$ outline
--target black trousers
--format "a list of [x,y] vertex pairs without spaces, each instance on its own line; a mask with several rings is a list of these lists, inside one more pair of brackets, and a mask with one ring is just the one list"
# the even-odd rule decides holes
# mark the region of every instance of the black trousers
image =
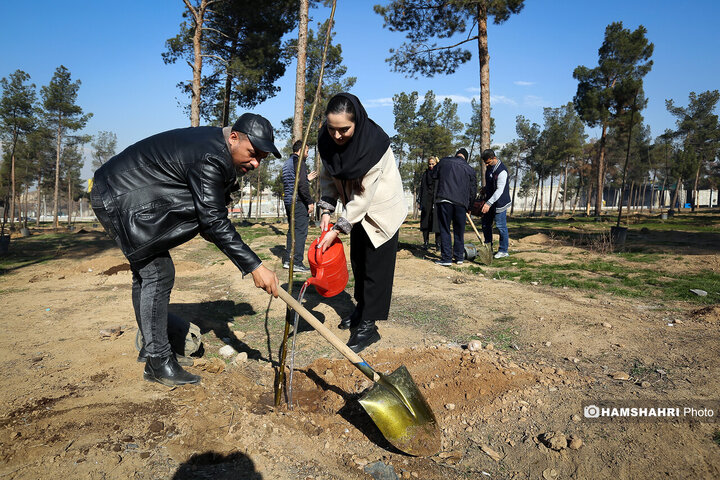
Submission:
[[[437,204],[440,227],[441,245],[441,261],[446,262],[453,260],[460,261],[464,260],[464,236],[466,221],[466,211],[465,207],[446,202],[442,202]],[[452,242],[450,230],[452,224],[453,240]]]
[[357,303],[356,310],[362,320],[374,321],[387,319],[389,314],[399,235],[399,231],[390,239],[376,249],[361,224],[356,224],[350,232],[350,259],[355,282],[354,297]]

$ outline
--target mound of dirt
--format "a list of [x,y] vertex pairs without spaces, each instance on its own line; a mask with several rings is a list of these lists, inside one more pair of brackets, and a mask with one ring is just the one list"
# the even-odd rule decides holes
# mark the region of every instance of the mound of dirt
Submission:
[[528,244],[547,244],[552,242],[548,235],[541,233],[530,235],[517,240],[519,243]]
[[706,307],[695,310],[690,314],[693,318],[709,323],[716,324],[720,324],[720,306],[716,305],[711,305]]

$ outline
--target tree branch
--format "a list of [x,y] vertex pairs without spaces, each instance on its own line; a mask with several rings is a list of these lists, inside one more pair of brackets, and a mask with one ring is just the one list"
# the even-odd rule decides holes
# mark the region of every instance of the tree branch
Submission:
[[415,52],[416,54],[427,53],[434,51],[451,49],[468,42],[473,41],[478,39],[479,37],[477,35],[470,38],[468,38],[453,45],[442,47],[433,48],[429,48],[425,50]]

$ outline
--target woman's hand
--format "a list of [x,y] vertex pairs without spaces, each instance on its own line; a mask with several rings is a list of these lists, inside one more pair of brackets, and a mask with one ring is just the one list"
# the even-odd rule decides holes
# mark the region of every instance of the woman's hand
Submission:
[[329,213],[323,213],[321,216],[321,222],[320,224],[321,228],[321,232],[325,232],[325,231],[329,230],[329,226],[330,220],[331,217]]
[[321,241],[317,244],[317,248],[321,249],[321,252],[325,252],[327,249],[338,236],[338,230],[329,230],[324,236]]

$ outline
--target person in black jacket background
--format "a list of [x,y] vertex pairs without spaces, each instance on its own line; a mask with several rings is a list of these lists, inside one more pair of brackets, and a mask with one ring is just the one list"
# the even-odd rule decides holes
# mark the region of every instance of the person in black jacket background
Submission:
[[167,335],[168,307],[175,271],[169,250],[190,240],[199,233],[214,244],[245,274],[252,274],[255,285],[278,297],[278,277],[263,265],[260,259],[242,240],[229,219],[227,207],[231,192],[238,189],[237,174],[242,175],[255,168],[270,152],[279,158],[280,154],[275,146],[272,127],[267,119],[258,115],[247,113],[242,115],[232,127],[195,127],[172,130],[149,137],[130,146],[100,167],[95,173],[91,196],[91,204],[98,219],[129,261],[132,273],[132,300],[137,322],[144,340],[144,348],[137,360],[147,359],[143,378],[170,386],[199,382],[201,378],[182,369],[171,349]]
[[[468,153],[466,149],[460,148],[454,157],[446,157],[440,160],[434,171],[434,175],[438,182],[435,203],[438,213],[441,241],[441,259],[435,263],[442,266],[451,266],[451,260],[455,260],[458,265],[462,264],[464,260],[464,234],[466,222],[466,213],[470,211],[477,192],[477,177],[475,171],[467,162]],[[453,231],[453,241],[451,241],[450,230],[451,224]]]
[[[317,175],[316,171],[308,175],[306,160],[309,148],[306,144],[299,172],[298,188],[296,200],[294,224],[295,242],[294,259],[293,266],[294,272],[305,273],[310,272],[309,268],[303,264],[305,246],[309,225],[309,218],[315,208],[309,189],[309,180],[313,180]],[[303,140],[297,140],[293,145],[293,153],[283,165],[282,170],[282,178],[284,190],[284,202],[286,214],[290,224],[292,209],[292,201],[296,172]],[[286,250],[283,260],[283,268],[289,268],[289,260],[291,245],[291,232],[289,228],[286,238]]]
[[430,157],[428,160],[428,167],[421,177],[418,198],[418,202],[420,209],[420,227],[423,237],[423,248],[428,250],[429,244],[429,236],[431,232],[435,234],[435,246],[440,251],[440,237],[439,222],[435,205],[435,198],[437,187],[437,182],[433,175],[433,170],[439,161],[437,157]]

